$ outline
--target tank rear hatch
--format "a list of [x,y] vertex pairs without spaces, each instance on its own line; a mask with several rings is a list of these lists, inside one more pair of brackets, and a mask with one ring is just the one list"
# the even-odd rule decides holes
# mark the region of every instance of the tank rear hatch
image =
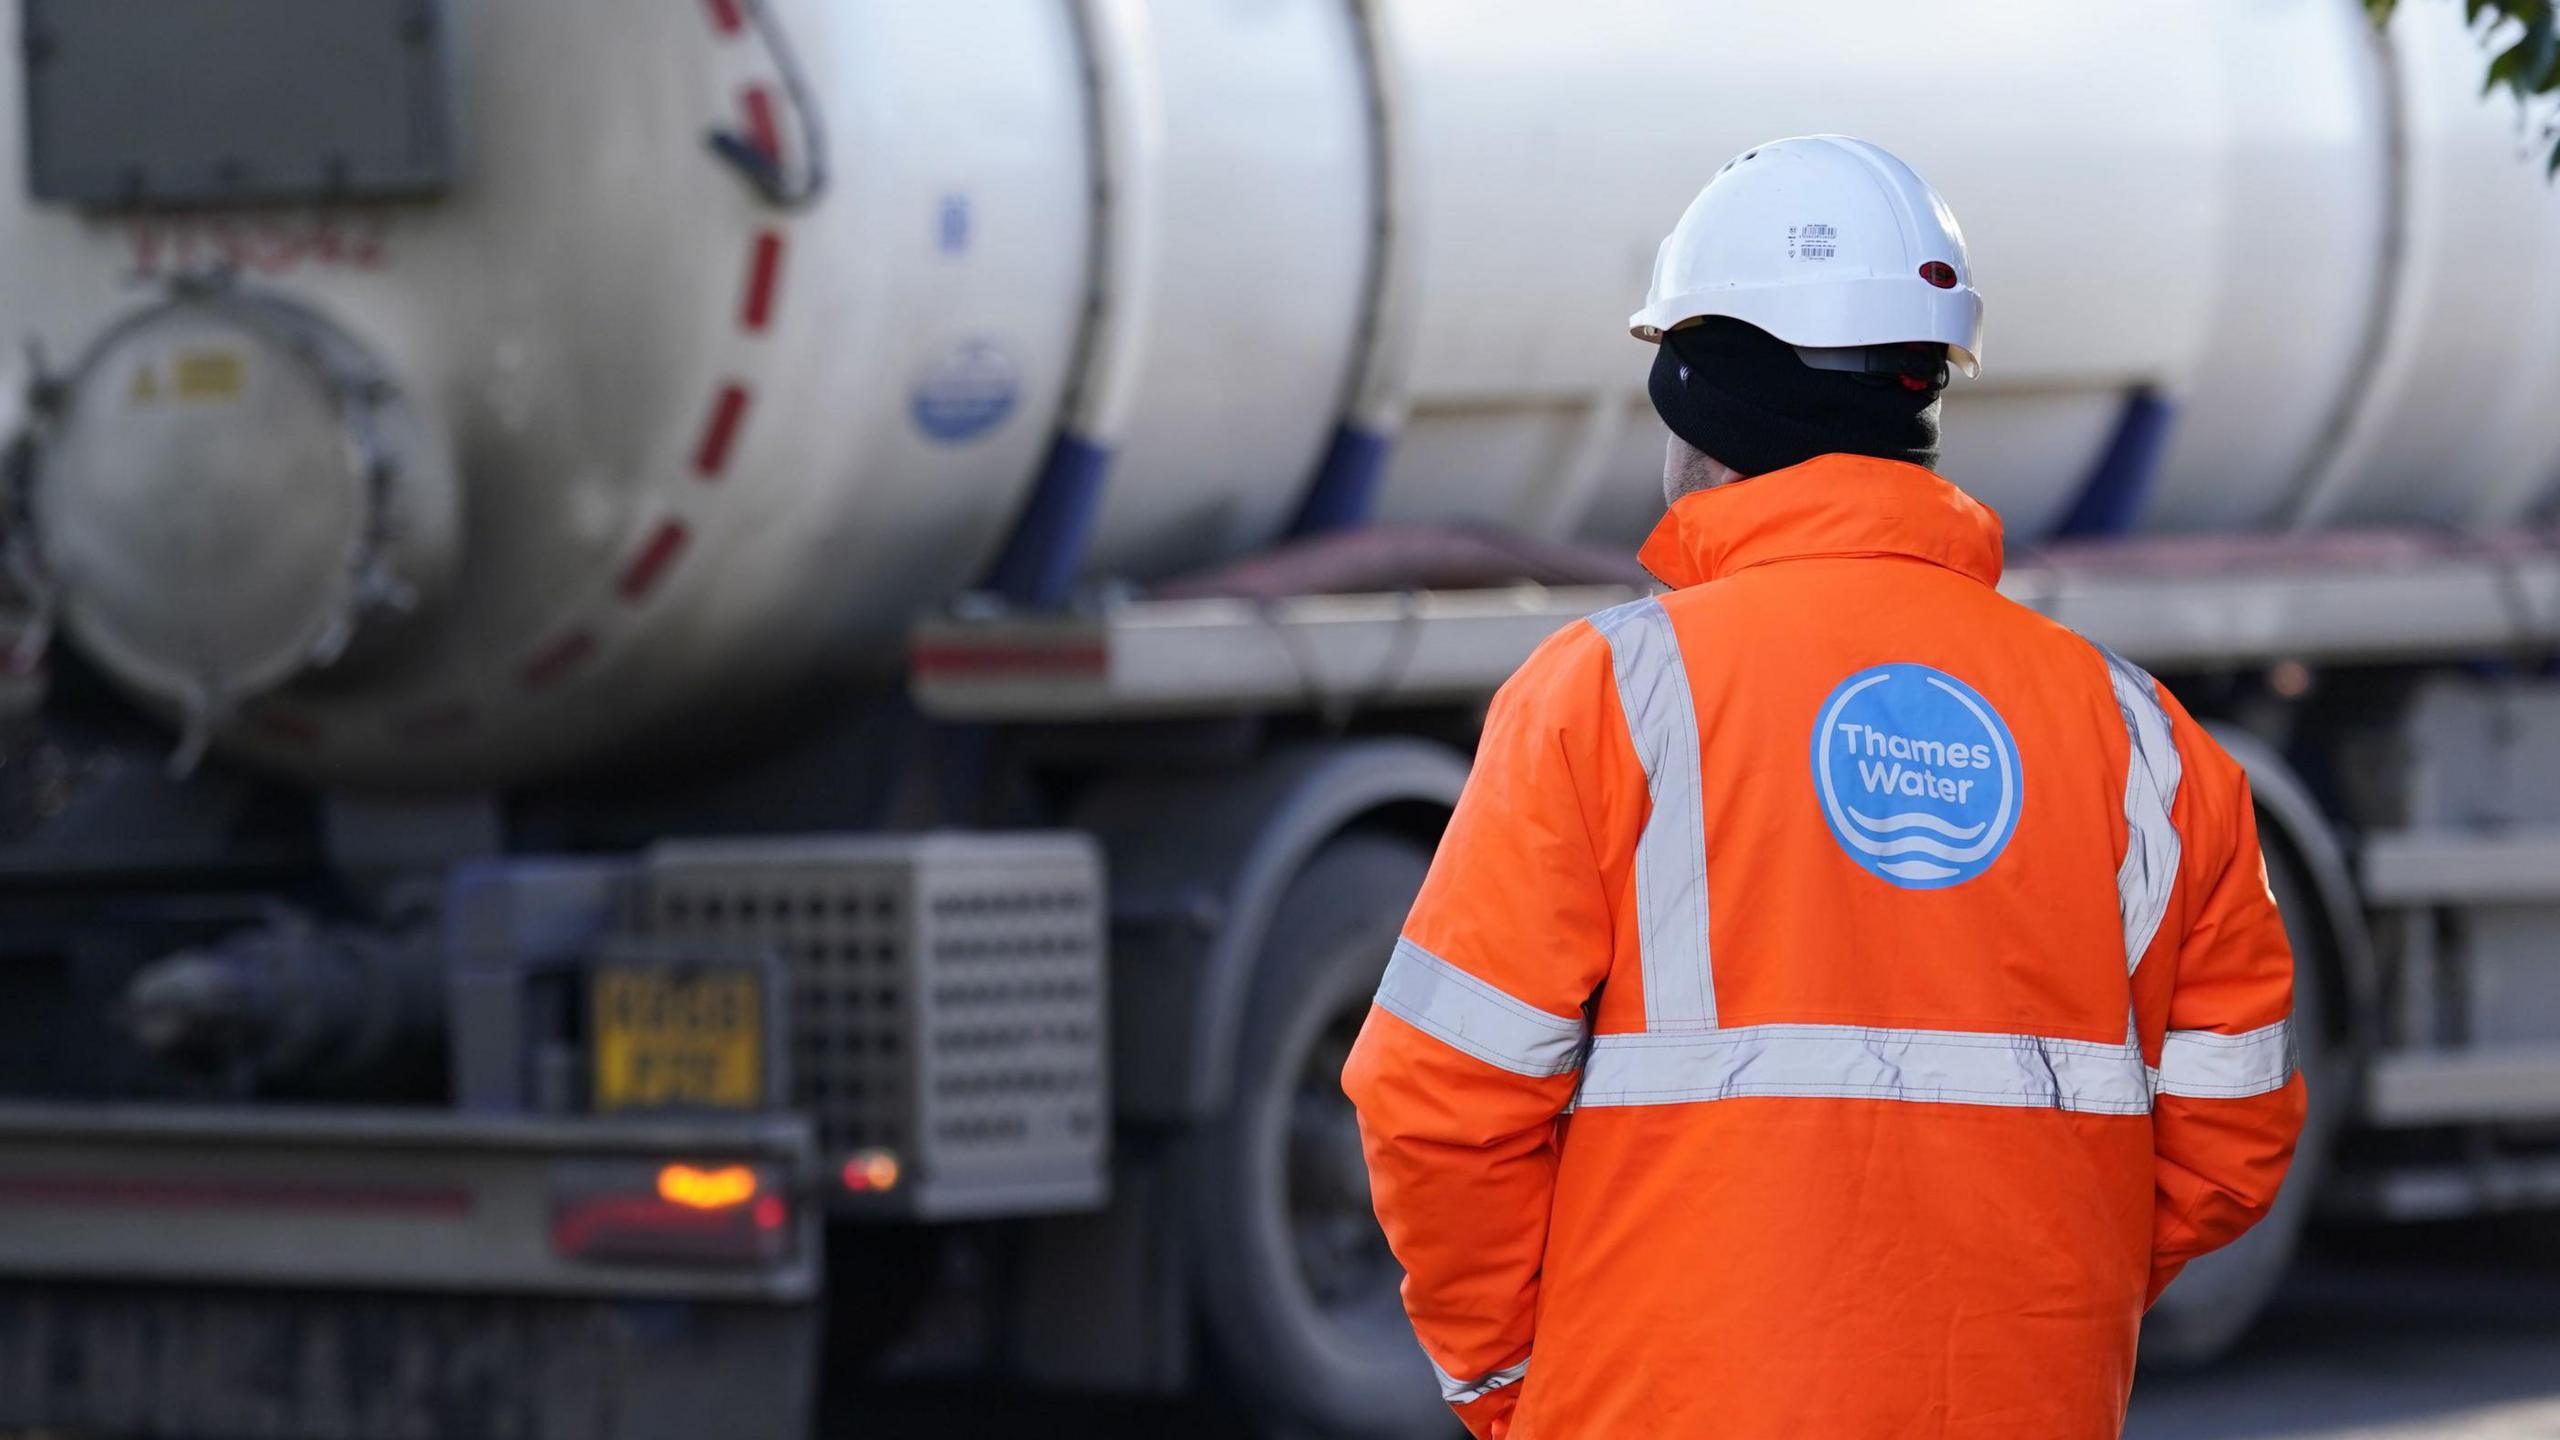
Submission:
[[345,657],[368,615],[413,610],[450,572],[461,495],[447,447],[361,347],[318,313],[276,297],[215,286],[192,286],[111,326],[67,376],[40,382],[26,463],[14,474],[12,564],[20,579],[102,665],[127,684],[185,717],[191,755],[239,703]]

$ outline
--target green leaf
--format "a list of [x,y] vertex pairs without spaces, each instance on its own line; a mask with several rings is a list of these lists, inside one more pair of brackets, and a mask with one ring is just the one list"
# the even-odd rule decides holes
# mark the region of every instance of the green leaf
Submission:
[[2527,34],[2521,43],[2526,49],[2526,57],[2517,84],[2519,96],[2537,93],[2551,88],[2555,61],[2560,58],[2560,29],[2556,29],[2554,16],[2546,6],[2528,22]]
[[2489,65],[2482,92],[2484,97],[2503,85],[2513,88],[2520,97],[2525,94],[2519,80],[2525,62],[2527,41],[2519,40],[2498,55]]
[[[2499,50],[2487,65],[2482,92],[2484,96],[2505,87],[2523,103],[2560,89],[2560,0],[2463,0],[2463,14],[2485,50],[2510,21],[2521,29],[2521,37]],[[2398,9],[2398,0],[2364,0],[2368,15],[2377,26],[2386,25]],[[2560,130],[2546,127],[2545,138],[2553,142],[2546,177],[2560,177]]]

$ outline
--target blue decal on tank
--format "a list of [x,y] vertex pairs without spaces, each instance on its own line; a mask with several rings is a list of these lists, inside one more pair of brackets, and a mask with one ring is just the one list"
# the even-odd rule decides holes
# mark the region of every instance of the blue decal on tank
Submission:
[[971,337],[954,343],[933,358],[918,373],[910,394],[910,413],[916,428],[929,438],[944,443],[961,443],[975,438],[998,426],[1014,410],[1019,394],[1018,368],[1002,347],[993,339]]
[[936,237],[937,247],[945,255],[965,254],[969,247],[972,229],[972,210],[969,198],[965,193],[953,192],[943,196],[938,207]]
[[1862,670],[1837,684],[1818,711],[1811,755],[1816,792],[1831,833],[1851,860],[1886,882],[1907,889],[1944,889],[1974,879],[1996,862],[2015,830],[2023,798],[2022,763],[2005,720],[1978,691],[1943,671],[1915,663],[1894,663]]

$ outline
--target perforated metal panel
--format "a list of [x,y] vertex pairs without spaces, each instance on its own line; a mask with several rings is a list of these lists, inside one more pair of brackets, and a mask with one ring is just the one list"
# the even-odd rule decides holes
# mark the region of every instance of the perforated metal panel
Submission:
[[1083,1208],[1104,1198],[1107,1130],[1101,864],[1084,836],[1035,834],[690,841],[660,846],[646,858],[628,927],[664,939],[753,941],[777,947],[789,964],[793,1087],[837,1163],[875,1151],[895,1156],[901,1173],[889,1191],[839,1192],[847,1208],[931,1218]]

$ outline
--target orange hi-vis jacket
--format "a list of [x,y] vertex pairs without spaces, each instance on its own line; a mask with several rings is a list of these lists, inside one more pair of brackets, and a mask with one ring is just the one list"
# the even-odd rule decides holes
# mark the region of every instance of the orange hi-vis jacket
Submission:
[[2289,1033],[2292,969],[2241,770],[2149,675],[1996,593],[2002,535],[1990,511],[1920,467],[1830,456],[1678,500],[1641,557],[1674,591],[1604,612],[1549,639],[1494,700],[1474,769],[1348,1064],[1380,1221],[1405,1271],[1405,1306],[1456,1412],[1478,1438],[2073,1439],[2120,1433],[2143,1309],[2187,1260],[2234,1239],[2267,1210],[2288,1164],[2304,1106]]

